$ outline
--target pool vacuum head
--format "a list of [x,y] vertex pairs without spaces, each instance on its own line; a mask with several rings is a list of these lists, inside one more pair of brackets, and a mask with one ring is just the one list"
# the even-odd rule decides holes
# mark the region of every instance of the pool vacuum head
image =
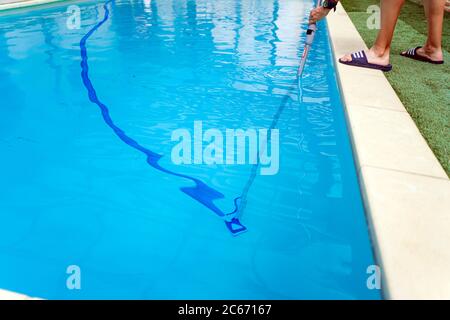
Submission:
[[232,234],[234,236],[236,236],[243,233],[247,231],[247,228],[241,224],[241,223],[238,218],[233,218],[229,221],[225,221],[225,223],[228,229]]

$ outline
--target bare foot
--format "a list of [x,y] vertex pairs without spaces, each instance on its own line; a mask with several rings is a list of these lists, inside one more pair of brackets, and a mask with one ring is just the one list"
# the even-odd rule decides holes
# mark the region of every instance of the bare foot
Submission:
[[[418,49],[416,53],[416,54],[420,56],[425,57],[433,61],[443,61],[443,56],[442,49],[440,48],[433,48],[428,46],[424,46],[424,47]],[[404,51],[403,54],[405,54],[409,51]]]
[[[389,65],[390,60],[389,59],[389,51],[384,51],[386,52],[381,53],[373,48],[372,48],[367,51],[366,49],[365,52],[369,63],[378,65],[385,66]],[[343,56],[340,60],[345,62],[349,62],[353,60],[351,54],[350,54]]]

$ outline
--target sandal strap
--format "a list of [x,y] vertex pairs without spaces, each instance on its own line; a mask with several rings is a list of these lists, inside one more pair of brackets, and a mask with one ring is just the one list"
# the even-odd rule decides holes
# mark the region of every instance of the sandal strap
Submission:
[[365,54],[364,50],[360,50],[362,51],[355,52],[351,54],[352,59],[364,59],[366,58],[366,54]]

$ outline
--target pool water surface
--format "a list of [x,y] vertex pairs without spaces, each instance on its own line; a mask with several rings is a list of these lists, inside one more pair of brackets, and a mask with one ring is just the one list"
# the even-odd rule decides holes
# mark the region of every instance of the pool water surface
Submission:
[[[380,293],[367,287],[367,268],[374,264],[369,236],[325,23],[321,23],[298,90],[296,75],[304,41],[308,15],[314,1],[286,0],[117,0],[108,2],[85,1],[12,12],[0,17],[0,288],[49,299],[379,299]],[[178,165],[171,160],[173,131],[182,128],[192,129],[196,121],[201,121],[205,129],[268,129],[277,117],[276,127],[279,131],[279,169],[276,175],[255,175],[249,188],[253,165],[202,164]],[[237,198],[245,194],[246,202],[239,219],[248,231],[234,236],[228,230],[221,215],[234,212]],[[79,268],[81,289],[70,289],[70,265]],[[74,27],[68,21],[73,13],[68,7],[74,4],[80,9],[80,28]],[[199,191],[194,197],[188,190]]]

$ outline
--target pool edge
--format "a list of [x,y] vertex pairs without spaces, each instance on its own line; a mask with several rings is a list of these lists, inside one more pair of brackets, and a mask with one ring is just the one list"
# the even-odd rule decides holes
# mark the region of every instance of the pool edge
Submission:
[[344,54],[368,48],[365,44],[342,5],[340,3],[336,12],[329,15],[327,21],[336,71],[344,107],[363,199],[376,259],[382,271],[382,291],[385,299],[450,299],[450,254],[444,243],[450,243],[450,215],[445,212],[450,210],[450,185],[450,180],[422,136],[400,100],[382,72],[373,70],[350,67],[340,64],[338,58]]
[[56,4],[64,2],[68,2],[72,0],[24,0],[26,1],[22,1],[5,4],[0,4],[0,12],[5,12],[18,9],[34,7],[44,5]]
[[2,289],[0,289],[0,300],[42,300],[42,299],[28,296],[14,292]]

